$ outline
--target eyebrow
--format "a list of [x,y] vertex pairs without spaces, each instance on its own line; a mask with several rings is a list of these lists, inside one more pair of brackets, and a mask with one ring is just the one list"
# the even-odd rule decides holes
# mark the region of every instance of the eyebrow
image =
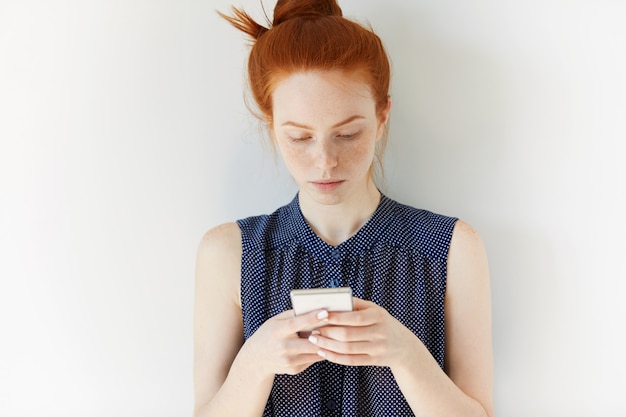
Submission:
[[[365,119],[365,117],[360,115],[354,115],[332,126],[332,128],[336,128],[342,126],[351,122],[358,119]],[[281,126],[291,126],[304,129],[313,130],[313,128],[302,124],[291,121],[287,121],[287,122],[282,123]]]

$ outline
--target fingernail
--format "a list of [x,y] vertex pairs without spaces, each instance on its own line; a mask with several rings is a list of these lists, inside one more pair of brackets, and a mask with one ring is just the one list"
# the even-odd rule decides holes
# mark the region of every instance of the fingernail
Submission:
[[326,319],[328,316],[328,312],[326,310],[322,310],[317,314],[317,318],[321,320]]
[[319,350],[318,350],[317,354],[322,357],[326,358],[326,356],[327,356],[325,351]]
[[316,336],[310,335],[312,336],[309,336],[308,340],[312,343],[316,344],[318,342],[318,338]]
[[320,335],[321,333],[321,332],[317,330],[313,330],[312,332],[311,330],[311,334],[316,335]]

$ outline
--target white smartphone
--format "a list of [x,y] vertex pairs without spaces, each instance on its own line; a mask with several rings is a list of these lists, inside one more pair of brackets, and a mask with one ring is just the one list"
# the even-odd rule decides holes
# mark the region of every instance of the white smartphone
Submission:
[[[352,292],[351,287],[338,287],[335,288],[294,289],[290,293],[293,309],[295,315],[301,315],[315,310],[324,309],[328,311],[353,311]],[[298,332],[299,337],[306,338],[310,336],[312,330],[319,326],[315,326],[311,328],[304,329]]]
[[351,287],[340,287],[336,288],[324,288],[302,289],[295,289],[290,292],[293,309],[296,316],[320,309],[325,309],[328,311],[353,311],[352,292]]

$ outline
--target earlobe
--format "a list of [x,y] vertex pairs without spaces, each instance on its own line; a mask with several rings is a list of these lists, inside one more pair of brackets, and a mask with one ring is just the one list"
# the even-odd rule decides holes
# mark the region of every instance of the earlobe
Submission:
[[387,104],[385,108],[381,111],[379,119],[379,127],[378,131],[377,140],[381,139],[386,128],[389,120],[392,101],[390,96],[388,96]]
[[388,122],[390,114],[392,103],[392,101],[391,96],[388,96],[387,104],[385,109],[383,113],[383,118],[384,116],[383,123],[385,124]]
[[385,107],[380,111],[379,116],[379,123],[383,125],[387,123],[389,119],[391,109],[392,101],[390,96],[388,96],[387,102]]

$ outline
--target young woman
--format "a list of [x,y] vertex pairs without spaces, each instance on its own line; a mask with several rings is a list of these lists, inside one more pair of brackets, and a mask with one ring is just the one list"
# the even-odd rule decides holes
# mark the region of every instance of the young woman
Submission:
[[[402,205],[381,194],[373,179],[374,165],[383,149],[391,106],[389,95],[390,66],[380,39],[370,30],[344,18],[335,0],[279,0],[275,7],[272,27],[264,28],[238,8],[226,20],[255,39],[248,62],[249,82],[261,116],[299,189],[293,201],[269,215],[258,216],[219,226],[207,233],[198,247],[194,335],[195,416],[493,416],[490,294],[487,261],[480,237],[469,225],[457,219]],[[353,312],[318,311],[294,317],[289,296],[291,289],[342,286],[353,288]],[[309,338],[299,337],[298,331],[321,325]]]

